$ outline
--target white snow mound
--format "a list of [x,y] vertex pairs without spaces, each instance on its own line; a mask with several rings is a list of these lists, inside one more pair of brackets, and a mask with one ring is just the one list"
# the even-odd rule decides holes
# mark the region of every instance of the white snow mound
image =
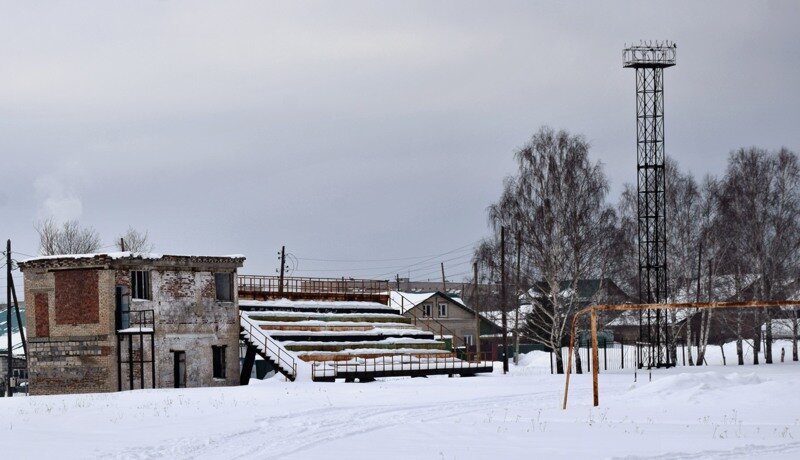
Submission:
[[705,393],[737,387],[762,384],[763,380],[754,373],[740,373],[736,372],[727,374],[711,371],[712,372],[684,373],[664,377],[649,383],[632,385],[628,394],[640,396],[657,396],[666,397],[676,395],[684,395],[689,399],[694,399]]

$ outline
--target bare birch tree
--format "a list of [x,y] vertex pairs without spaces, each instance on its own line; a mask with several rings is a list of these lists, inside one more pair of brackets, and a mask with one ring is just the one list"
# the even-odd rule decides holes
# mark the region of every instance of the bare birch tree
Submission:
[[[758,277],[754,294],[757,299],[771,300],[785,296],[783,289],[795,275],[800,247],[800,168],[796,154],[784,148],[772,153],[760,148],[752,147],[731,152],[722,188],[721,212],[732,227],[731,235],[736,237],[735,251],[736,258],[745,269]],[[770,310],[755,310],[753,314],[755,323],[753,334],[754,364],[758,364],[763,328],[765,345],[764,356],[766,363],[772,363],[772,317],[774,312]]]
[[154,245],[150,240],[148,231],[141,232],[130,225],[127,230],[120,238],[124,243],[124,250],[132,252],[145,253],[153,252]]
[[50,218],[37,222],[34,226],[40,237],[40,255],[75,254],[93,253],[99,250],[101,245],[99,235],[95,229],[91,227],[82,227],[77,220],[71,220],[59,225],[54,219]]
[[583,137],[545,127],[535,133],[529,143],[516,153],[518,172],[506,179],[500,200],[490,208],[490,220],[495,228],[505,225],[520,232],[522,266],[529,273],[534,273],[545,299],[534,303],[533,311],[525,322],[524,329],[527,337],[556,351],[556,372],[563,373],[563,358],[560,352],[569,323],[580,304],[577,289],[579,279],[602,278],[610,269],[610,257],[616,222],[616,213],[606,202],[608,184],[600,163],[591,163],[588,156],[589,146]]

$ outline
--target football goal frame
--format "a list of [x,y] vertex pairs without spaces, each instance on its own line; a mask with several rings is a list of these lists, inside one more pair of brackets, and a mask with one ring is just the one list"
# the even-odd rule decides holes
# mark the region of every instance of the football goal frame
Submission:
[[590,318],[591,342],[591,363],[593,396],[593,406],[599,406],[599,387],[598,383],[599,365],[599,360],[597,326],[597,313],[603,311],[638,311],[687,309],[691,308],[711,310],[715,309],[766,308],[796,306],[800,305],[800,300],[780,300],[778,301],[719,302],[666,303],[656,304],[606,304],[587,307],[576,312],[572,319],[568,358],[566,372],[563,405],[562,409],[567,409],[568,396],[576,333],[578,320],[588,314]]

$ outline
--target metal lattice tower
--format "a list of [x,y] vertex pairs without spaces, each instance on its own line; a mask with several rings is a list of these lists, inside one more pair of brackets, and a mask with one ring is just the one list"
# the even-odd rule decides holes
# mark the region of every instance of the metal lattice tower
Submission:
[[[659,303],[667,301],[667,277],[665,199],[664,105],[663,88],[663,69],[675,65],[676,47],[674,43],[668,42],[645,42],[623,49],[623,67],[636,69],[637,165],[637,175],[639,279],[639,296],[642,303]],[[655,365],[659,367],[671,365],[670,352],[670,341],[666,318],[661,310],[657,310],[654,315],[648,310],[646,318],[640,316],[640,340],[650,343],[648,367]]]

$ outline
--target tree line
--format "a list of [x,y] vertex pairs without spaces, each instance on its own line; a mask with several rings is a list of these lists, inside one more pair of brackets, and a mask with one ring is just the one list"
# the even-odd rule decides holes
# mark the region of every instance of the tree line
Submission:
[[[536,293],[531,312],[517,323],[513,330],[531,341],[559,351],[564,343],[573,314],[588,303],[579,291],[586,280],[596,280],[595,286],[612,282],[638,302],[638,248],[637,189],[627,183],[618,198],[612,202],[603,164],[590,158],[590,145],[583,136],[542,126],[515,155],[517,171],[505,178],[501,197],[487,209],[491,232],[474,251],[480,283],[494,285],[505,282],[511,294],[504,300],[494,288],[483,296],[481,309],[515,309]],[[800,165],[795,153],[783,147],[773,152],[756,146],[731,151],[722,176],[705,175],[700,181],[670,158],[665,163],[668,302],[747,300],[774,300],[790,298],[799,290],[797,265],[800,258]],[[718,312],[703,309],[689,312],[669,311],[667,322],[671,335],[698,345],[698,356],[688,355],[691,363],[701,364],[712,328],[725,328],[736,341],[738,363],[744,364],[744,345],[752,346],[754,363],[758,363],[762,340],[765,344],[764,361],[772,363],[773,320],[777,317],[793,320],[793,359],[797,360],[797,311],[756,309],[752,311]],[[506,231],[506,280],[500,280],[500,229]],[[556,353],[556,369],[563,371],[561,353]],[[604,289],[596,289],[592,302],[598,302]],[[673,343],[672,356],[677,354]]]
[[[70,220],[60,223],[51,217],[38,222],[34,225],[39,237],[39,252],[42,256],[65,254],[81,254],[96,253],[103,248],[99,232],[91,226],[85,226],[76,220]],[[121,250],[136,252],[151,252],[154,248],[147,231],[141,231],[129,226],[128,229],[117,238],[118,243],[113,244]]]

